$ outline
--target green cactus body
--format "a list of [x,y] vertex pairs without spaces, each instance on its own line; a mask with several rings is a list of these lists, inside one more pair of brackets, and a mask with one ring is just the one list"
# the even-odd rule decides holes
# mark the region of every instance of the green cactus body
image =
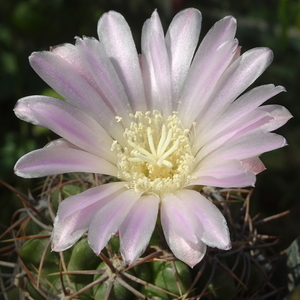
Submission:
[[[20,249],[19,253],[24,262],[29,266],[32,265],[37,268],[38,268],[42,259],[43,252],[44,252],[46,247],[48,247],[48,249],[44,258],[43,265],[46,267],[50,267],[54,265],[58,265],[60,261],[60,258],[58,253],[52,252],[50,250],[49,242],[49,238],[33,238],[35,239],[30,239],[25,242]],[[38,234],[41,235],[49,235],[49,233],[45,231],[43,231]]]
[[[96,269],[101,261],[99,257],[95,255],[95,254],[89,245],[86,238],[83,238],[73,247],[71,256],[67,267],[68,271],[92,270]],[[85,283],[87,284],[91,282],[93,277],[92,275],[76,274],[69,274],[70,278],[73,282],[78,283]]]
[[[180,261],[175,261],[174,263],[175,269],[172,267],[171,262],[163,262],[158,261],[150,263],[153,275],[152,284],[169,292],[176,295],[182,295],[186,293],[188,289],[192,282],[192,276],[191,278],[190,268],[185,264]],[[143,286],[140,290],[144,295],[151,299],[159,299],[163,300],[172,299],[175,297],[156,289],[149,286]],[[180,291],[179,291],[178,287],[179,285]]]

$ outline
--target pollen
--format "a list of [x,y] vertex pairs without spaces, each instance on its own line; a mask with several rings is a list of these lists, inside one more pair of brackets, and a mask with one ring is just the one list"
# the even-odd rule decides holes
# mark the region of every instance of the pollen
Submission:
[[118,175],[119,179],[128,182],[128,187],[138,192],[149,193],[160,195],[163,193],[173,192],[187,185],[191,178],[194,162],[190,144],[190,130],[184,129],[175,111],[171,116],[164,118],[158,111],[148,112],[144,113],[138,112],[130,116],[132,120],[130,127],[125,129],[124,136],[127,143],[126,147],[121,147],[116,141],[112,148],[118,155]]

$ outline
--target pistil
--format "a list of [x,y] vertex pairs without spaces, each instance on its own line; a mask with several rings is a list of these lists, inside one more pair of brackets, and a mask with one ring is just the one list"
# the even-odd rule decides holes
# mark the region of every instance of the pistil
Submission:
[[159,167],[163,164],[172,169],[173,165],[169,160],[164,160],[170,155],[178,148],[179,143],[178,139],[174,142],[172,147],[168,151],[164,152],[170,144],[172,137],[172,129],[169,129],[167,136],[166,133],[166,127],[163,123],[162,128],[162,132],[158,146],[156,151],[153,139],[151,128],[147,126],[147,138],[149,146],[151,152],[150,152],[139,146],[130,140],[128,138],[128,144],[138,152],[134,154],[135,158],[129,158],[129,160],[135,162],[140,161],[149,162],[147,163],[157,164]]

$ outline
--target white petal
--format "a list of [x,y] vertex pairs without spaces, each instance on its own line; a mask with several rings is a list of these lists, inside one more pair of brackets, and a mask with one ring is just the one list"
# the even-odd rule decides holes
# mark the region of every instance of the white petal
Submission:
[[245,171],[245,169],[242,164],[239,160],[232,159],[230,160],[226,160],[217,164],[205,164],[203,167],[200,163],[199,169],[194,172],[193,176],[199,177],[204,176],[210,176],[218,178],[221,178],[229,176],[238,175]]
[[57,148],[68,148],[80,150],[83,150],[81,149],[75,145],[66,140],[67,139],[62,138],[58,138],[58,139],[52,141],[48,143],[45,147]]
[[44,96],[31,96],[20,99],[15,106],[14,111],[18,118],[31,123],[51,130],[82,149],[109,160],[115,163],[117,162],[117,158],[114,152],[110,150],[113,140],[105,130],[91,117],[74,106],[62,100]]
[[91,38],[85,38],[81,39],[77,38],[76,42],[76,46],[78,47],[81,59],[82,59],[96,83],[98,85],[99,93],[107,105],[114,111],[116,116],[122,116],[122,121],[125,122],[127,128],[130,124],[129,114],[132,113],[130,105],[126,94],[123,86],[113,66],[104,49],[102,44],[98,40]]
[[[76,241],[78,241],[87,230],[88,226],[87,224],[82,224],[81,219],[82,221],[82,216],[79,211],[78,213],[70,218],[63,220],[60,223],[57,217],[56,217],[53,225],[54,227],[51,238],[51,250],[57,252],[63,251],[73,246]],[[85,219],[88,223],[90,220],[85,215]]]
[[119,194],[126,191],[124,182],[112,182],[95,187],[87,190],[81,193],[67,198],[60,203],[57,213],[59,220],[64,219],[76,213],[97,202],[101,203],[101,206],[105,206],[107,203],[113,199]]
[[79,73],[75,66],[72,65],[61,57],[53,52],[43,51],[45,52],[34,52],[29,58],[31,66],[44,81],[61,95],[69,102],[92,117],[108,132],[116,139],[122,140],[123,135],[122,134],[124,129],[121,124],[116,122],[115,116],[113,112],[105,103],[95,88]]
[[[261,86],[254,88],[240,97],[231,104],[221,115],[216,118],[211,120],[209,124],[205,128],[205,130],[201,130],[198,124],[196,124],[196,131],[199,131],[200,133],[195,142],[194,148],[199,148],[200,144],[204,144],[210,139],[214,138],[218,134],[228,128],[233,124],[243,119],[260,105],[272,97],[286,90],[281,86],[275,86],[272,84]],[[240,125],[236,126],[239,127]]]
[[[272,123],[273,119],[270,113],[264,111],[259,108],[255,109],[257,110],[252,111],[242,118],[238,120],[229,127],[224,126],[224,129],[220,128],[218,132],[214,132],[211,136],[208,141],[203,140],[204,145],[199,144],[197,145],[201,150],[197,153],[196,142],[193,145],[193,149],[196,154],[196,161],[197,163],[205,157],[214,151],[223,148],[239,139],[253,136],[253,134],[264,134],[268,132],[268,124]],[[201,137],[198,138],[201,140]]]
[[59,206],[57,215],[54,222],[54,227],[51,240],[52,240],[52,251],[64,251],[73,245],[87,230],[92,219],[99,209],[101,208],[114,198],[124,186],[119,183],[112,183],[92,188],[84,192],[68,198],[63,201]]
[[82,172],[106,174],[114,176],[117,176],[118,171],[116,166],[99,157],[84,151],[72,148],[56,147],[46,147],[46,148],[35,150],[21,157],[17,162],[15,166],[15,174],[21,177],[28,178],[36,178],[51,175],[73,172]]
[[127,190],[119,195],[112,201],[110,202],[99,211],[97,213],[94,217],[89,227],[88,240],[92,249],[98,255],[105,246],[113,234],[114,235],[118,230],[120,226],[124,220],[130,210],[135,203],[140,198],[141,194],[137,193],[132,190]]
[[177,234],[170,225],[168,221],[161,215],[161,221],[165,237],[168,244],[175,257],[189,265],[191,268],[201,261],[204,256],[206,252],[206,245],[200,240],[196,243],[186,240],[184,236],[181,236]]
[[72,66],[80,76],[86,80],[93,88],[97,89],[97,85],[94,78],[91,75],[84,61],[81,59],[78,47],[72,44],[66,43],[64,43],[64,44],[53,47],[50,48],[50,51],[55,54],[61,57],[62,58]]
[[244,162],[233,159],[231,160],[224,160],[214,164],[209,163],[204,166],[200,163],[198,170],[192,175],[195,179],[191,181],[189,185],[204,185],[222,187],[232,187],[253,186],[255,182],[255,171],[263,171],[257,167],[261,167],[261,164],[255,168],[253,165],[255,163],[252,159],[252,167],[249,162],[247,166],[247,159]]
[[197,192],[192,190],[181,190],[176,193],[182,200],[189,209],[194,212],[202,226],[203,230],[201,236],[201,240],[206,244],[212,247],[216,247],[222,249],[227,250],[231,248],[231,244],[230,239],[227,223],[224,217],[217,207],[207,199]]
[[274,133],[256,133],[243,136],[237,139],[232,142],[227,143],[210,154],[205,158],[205,163],[209,164],[210,162],[214,164],[222,162],[225,159],[237,159],[239,160],[253,157],[272,150],[283,147],[287,145],[286,140],[281,136]]
[[271,50],[267,48],[255,48],[246,52],[231,64],[222,75],[214,89],[213,93],[208,101],[209,105],[208,104],[203,112],[196,121],[201,128],[204,128],[208,122],[213,119],[219,114],[227,109],[230,104],[247,88],[259,77],[270,64],[273,58],[273,54]]
[[272,118],[272,120],[264,126],[264,129],[268,131],[272,131],[277,129],[282,126],[290,119],[293,117],[289,111],[284,107],[279,105],[266,105],[258,108],[258,110],[261,110],[267,112]]
[[173,110],[172,104],[171,83],[171,77],[168,53],[166,48],[163,30],[159,17],[156,11],[154,11],[150,19],[145,22],[142,32],[142,56],[141,56],[143,75],[147,100],[151,110],[157,110],[162,111],[165,116],[169,116]]
[[122,15],[114,11],[110,11],[110,12],[103,14],[98,23],[98,33],[100,40],[104,47],[124,87],[133,111],[147,111],[146,103],[143,84],[141,71],[139,63],[138,56],[136,49],[129,26]]
[[[179,96],[184,82],[186,78],[198,41],[201,27],[201,23],[202,17],[200,12],[196,9],[190,8],[191,9],[186,9],[178,13],[173,19],[166,34],[166,44],[169,58],[172,77],[172,81],[173,101],[178,101]],[[174,110],[178,109],[174,104]]]
[[163,196],[161,203],[161,217],[165,224],[167,223],[177,235],[183,237],[187,240],[193,243],[197,243],[198,239],[195,234],[198,225],[196,220],[192,213],[176,195],[170,193]]
[[210,96],[213,92],[220,77],[231,62],[237,48],[238,42],[234,38],[236,27],[236,22],[234,18],[230,17],[226,17],[215,24],[204,38],[199,47],[194,58],[186,79],[180,99],[178,107],[179,116],[183,123],[184,127],[189,128],[199,114],[204,111],[204,107],[208,102],[210,105]]
[[265,170],[266,169],[264,165],[261,160],[257,157],[251,157],[253,158],[249,158],[241,160],[241,162],[244,168],[247,169],[255,174],[257,174]]
[[148,195],[146,196],[142,196],[135,204],[129,212],[125,219],[121,225],[119,230],[120,242],[120,251],[123,257],[125,262],[130,265],[135,262],[138,257],[144,252],[148,244],[154,229],[156,223],[158,211],[158,205],[160,200],[157,196],[153,195]]
[[237,175],[230,175],[226,177],[221,177],[219,178],[207,175],[208,176],[203,176],[199,177],[196,179],[192,180],[189,184],[189,186],[197,185],[206,186],[222,187],[223,188],[241,187],[254,186],[256,179],[256,178],[255,174],[251,171],[246,170]]

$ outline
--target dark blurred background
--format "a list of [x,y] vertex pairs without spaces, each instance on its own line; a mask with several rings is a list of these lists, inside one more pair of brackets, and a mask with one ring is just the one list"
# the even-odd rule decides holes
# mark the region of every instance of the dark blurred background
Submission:
[[[286,106],[295,117],[291,121],[277,132],[285,136],[290,146],[263,155],[262,159],[268,169],[258,176],[256,187],[251,202],[252,216],[260,213],[260,219],[287,210],[291,210],[290,214],[280,219],[275,220],[260,228],[261,233],[277,235],[283,237],[282,250],[300,233],[300,203],[298,193],[300,182],[300,99],[300,0],[130,0],[0,0],[0,124],[1,128],[0,151],[0,179],[24,193],[35,187],[36,181],[18,178],[13,172],[13,166],[18,158],[29,151],[45,145],[53,136],[51,132],[20,121],[13,115],[13,108],[17,100],[22,97],[35,94],[53,95],[53,93],[29,66],[28,57],[33,51],[47,50],[52,46],[66,42],[73,43],[75,36],[97,36],[96,31],[97,22],[102,13],[108,10],[116,10],[123,14],[131,27],[139,50],[140,37],[142,25],[156,7],[166,29],[173,16],[179,11],[187,7],[195,7],[201,10],[203,15],[202,37],[217,20],[227,15],[234,15],[238,22],[237,36],[243,51],[256,47],[264,46],[272,48],[275,55],[274,61],[264,74],[256,81],[255,85],[270,83],[285,86],[288,92],[279,95],[268,101]],[[17,197],[6,187],[1,184],[0,189],[0,223],[8,226],[12,214],[21,204]]]

